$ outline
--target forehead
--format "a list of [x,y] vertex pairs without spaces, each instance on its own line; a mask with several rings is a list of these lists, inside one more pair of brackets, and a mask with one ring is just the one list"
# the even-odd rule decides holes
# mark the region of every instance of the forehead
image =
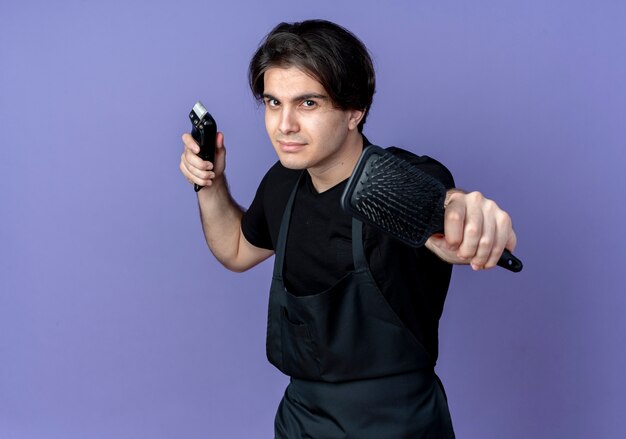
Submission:
[[264,94],[268,94],[278,98],[293,97],[308,94],[318,94],[327,95],[326,91],[321,83],[307,72],[297,67],[271,67],[264,74]]

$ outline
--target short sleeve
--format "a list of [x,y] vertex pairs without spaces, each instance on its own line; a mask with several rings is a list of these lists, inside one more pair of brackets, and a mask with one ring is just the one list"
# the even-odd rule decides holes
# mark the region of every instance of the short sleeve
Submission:
[[241,223],[242,232],[245,238],[248,242],[256,247],[274,250],[268,225],[267,218],[265,212],[265,188],[268,176],[266,175],[261,182],[257,190],[255,197],[252,202],[249,209],[243,215]]

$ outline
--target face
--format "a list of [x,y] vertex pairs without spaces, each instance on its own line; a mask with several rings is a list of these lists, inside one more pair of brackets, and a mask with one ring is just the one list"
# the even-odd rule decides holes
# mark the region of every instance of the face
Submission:
[[291,169],[307,169],[313,174],[320,174],[335,167],[349,155],[356,139],[361,140],[357,127],[364,112],[352,110],[343,110],[336,108],[322,85],[316,80],[296,67],[280,68],[269,68],[264,75],[264,96],[266,129],[282,165]]

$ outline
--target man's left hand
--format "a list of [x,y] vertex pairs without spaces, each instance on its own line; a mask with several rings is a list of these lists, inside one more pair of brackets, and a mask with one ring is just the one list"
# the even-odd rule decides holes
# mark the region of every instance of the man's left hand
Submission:
[[502,253],[505,248],[512,252],[516,245],[516,237],[509,214],[501,209],[494,201],[486,198],[479,192],[465,193],[456,189],[452,189],[447,192],[445,204],[444,229],[444,235],[436,234],[430,237],[426,243],[426,247],[446,262],[454,264],[470,264],[474,270],[493,268],[497,263]]

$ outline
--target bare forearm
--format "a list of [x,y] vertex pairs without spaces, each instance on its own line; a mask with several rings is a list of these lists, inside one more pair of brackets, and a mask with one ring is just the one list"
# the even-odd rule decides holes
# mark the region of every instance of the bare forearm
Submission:
[[237,270],[237,258],[239,250],[241,235],[241,219],[244,211],[234,200],[229,191],[226,180],[224,176],[214,180],[212,186],[203,189],[198,192],[198,201],[202,226],[207,244],[214,256],[227,268]]
[[182,173],[189,182],[203,187],[198,193],[198,200],[202,225],[206,241],[211,251],[221,264],[230,270],[239,272],[244,271],[256,265],[273,254],[272,250],[255,247],[246,240],[241,231],[241,219],[244,211],[232,198],[224,175],[225,167],[225,150],[222,133],[217,134],[216,142],[215,163],[206,162],[198,157],[199,147],[190,135],[186,133],[182,137],[184,144],[184,149],[179,166]]

